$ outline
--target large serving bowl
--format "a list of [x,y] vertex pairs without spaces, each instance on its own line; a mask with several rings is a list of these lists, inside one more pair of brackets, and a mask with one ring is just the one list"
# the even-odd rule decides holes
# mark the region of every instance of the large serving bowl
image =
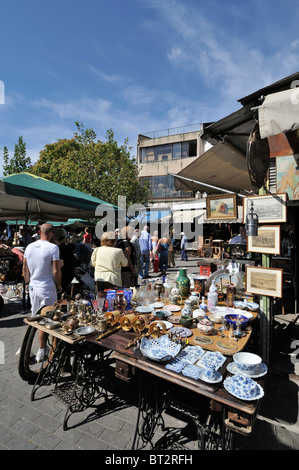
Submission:
[[225,388],[231,393],[235,396],[241,399],[248,400],[252,400],[257,398],[263,396],[263,391],[259,385],[253,380],[249,377],[242,375],[235,375],[232,377],[227,378],[224,384]]
[[245,309],[247,309],[251,311],[255,311],[259,308],[259,304],[257,303],[252,302],[247,300],[244,301],[245,307]]
[[235,314],[229,314],[225,315],[225,318],[229,324],[232,324],[235,328],[239,323],[242,328],[247,326],[249,319],[247,316]]
[[141,341],[140,351],[141,351],[143,355],[152,360],[158,362],[167,362],[173,359],[177,356],[181,349],[181,345],[170,340],[169,335],[163,335],[158,338],[147,338],[143,337]]
[[254,374],[260,365],[262,361],[261,357],[255,354],[246,352],[238,352],[240,353],[235,353],[233,356],[234,363],[236,364],[237,369],[241,372],[252,374]]
[[234,302],[234,307],[238,309],[245,309],[246,305],[245,306],[245,302],[241,301],[234,301],[233,304]]

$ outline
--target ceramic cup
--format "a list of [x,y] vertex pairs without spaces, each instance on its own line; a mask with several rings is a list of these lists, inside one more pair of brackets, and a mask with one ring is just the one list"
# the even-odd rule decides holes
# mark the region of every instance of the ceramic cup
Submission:
[[253,374],[258,371],[259,368],[262,361],[261,357],[255,354],[246,352],[240,352],[234,354],[233,359],[236,365],[237,369],[241,372],[250,373],[248,374]]
[[155,314],[156,318],[161,319],[166,319],[167,317],[164,311],[163,310],[159,310],[155,312]]
[[183,327],[190,328],[193,323],[193,318],[187,315],[182,315],[180,319],[180,323]]
[[215,366],[211,366],[206,368],[205,368],[204,372],[204,376],[209,380],[216,380],[216,379],[218,376]]

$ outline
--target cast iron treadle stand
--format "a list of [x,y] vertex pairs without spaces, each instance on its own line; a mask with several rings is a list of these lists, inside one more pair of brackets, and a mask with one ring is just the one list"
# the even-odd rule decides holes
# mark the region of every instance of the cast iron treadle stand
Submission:
[[[177,387],[172,386],[139,370],[139,407],[135,433],[132,445],[133,450],[143,449],[147,446],[153,449],[189,449],[183,445],[189,440],[183,438],[182,432],[177,429],[166,428],[163,413],[167,410],[173,410],[179,412],[186,418],[188,417],[195,424],[197,445],[199,450],[233,449],[233,433],[224,426],[222,413],[211,411],[209,405],[209,400],[203,397],[188,401],[188,406],[186,403],[186,396],[187,392],[183,391],[182,398],[180,398]],[[156,431],[159,426],[164,433],[166,431],[165,435],[154,444],[153,439]]]
[[[49,361],[47,366],[41,369],[33,388],[31,395],[31,401],[33,401],[37,388],[46,385],[56,384],[51,393],[67,405],[67,410],[63,422],[63,429],[67,431],[67,422],[71,414],[82,411],[88,408],[98,399],[103,398],[107,401],[108,395],[103,383],[104,367],[104,356],[102,348],[89,342],[84,341],[71,345],[59,339],[57,345]],[[67,365],[71,368],[69,377],[63,376]],[[72,365],[66,361],[72,355],[74,359]]]

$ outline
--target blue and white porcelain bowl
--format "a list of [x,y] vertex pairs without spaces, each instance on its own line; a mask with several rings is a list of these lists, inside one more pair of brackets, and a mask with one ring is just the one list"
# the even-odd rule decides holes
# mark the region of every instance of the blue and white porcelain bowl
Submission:
[[261,357],[255,354],[246,352],[238,352],[240,353],[235,353],[233,356],[233,360],[236,365],[237,369],[241,372],[252,374],[254,374],[258,369],[262,361]]
[[241,301],[234,301],[234,307],[238,309],[244,309],[246,307],[245,302]]
[[251,311],[255,311],[259,308],[259,304],[246,300],[244,301],[245,307],[245,308]]
[[241,399],[248,400],[252,400],[263,397],[263,390],[254,380],[249,377],[242,375],[235,375],[227,378],[224,383],[225,388],[232,394],[237,397]]
[[181,349],[181,345],[174,342],[169,339],[168,335],[163,335],[159,338],[142,338],[141,342],[140,349],[143,355],[154,361],[161,362],[168,362],[173,359],[177,356]]

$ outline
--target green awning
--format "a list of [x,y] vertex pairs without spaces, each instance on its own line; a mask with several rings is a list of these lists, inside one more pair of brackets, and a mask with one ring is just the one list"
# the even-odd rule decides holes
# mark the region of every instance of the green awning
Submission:
[[96,208],[100,205],[104,205],[117,209],[117,207],[102,200],[71,188],[48,180],[28,173],[20,173],[3,177],[0,181],[0,219],[23,219],[26,215],[29,220],[57,220],[65,221],[71,218],[75,219],[95,217]]

